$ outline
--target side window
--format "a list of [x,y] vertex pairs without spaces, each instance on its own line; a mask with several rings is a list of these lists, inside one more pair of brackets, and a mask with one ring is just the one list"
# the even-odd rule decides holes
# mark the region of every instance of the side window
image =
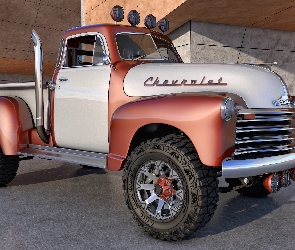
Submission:
[[104,55],[102,47],[102,43],[99,37],[94,35],[89,35],[87,36],[82,36],[68,39],[66,47],[66,53],[63,64],[63,67],[87,66],[103,64],[103,55]]

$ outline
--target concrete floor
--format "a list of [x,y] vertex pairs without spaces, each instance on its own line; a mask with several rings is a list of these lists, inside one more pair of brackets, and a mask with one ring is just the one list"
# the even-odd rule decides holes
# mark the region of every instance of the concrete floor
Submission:
[[264,199],[258,199],[243,197],[234,192],[220,195],[219,205],[213,218],[206,227],[179,242],[165,242],[157,240],[145,234],[134,222],[128,210],[125,205],[121,187],[121,173],[114,173],[99,169],[82,169],[80,165],[36,159],[21,162],[17,177],[6,187],[0,189],[0,240],[0,250],[47,249],[163,249],[203,249],[244,249],[294,249],[295,243],[295,181],[290,187],[282,189],[279,193],[271,195]]

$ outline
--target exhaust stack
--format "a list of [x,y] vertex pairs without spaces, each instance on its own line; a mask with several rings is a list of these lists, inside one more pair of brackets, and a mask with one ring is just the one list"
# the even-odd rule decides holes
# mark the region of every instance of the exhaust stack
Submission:
[[49,136],[46,132],[44,126],[44,111],[43,90],[43,81],[42,68],[43,54],[41,41],[38,35],[35,31],[36,30],[32,30],[32,32],[31,39],[32,39],[34,43],[35,61],[35,83],[36,105],[36,125],[37,131],[40,137],[44,143],[49,143]]

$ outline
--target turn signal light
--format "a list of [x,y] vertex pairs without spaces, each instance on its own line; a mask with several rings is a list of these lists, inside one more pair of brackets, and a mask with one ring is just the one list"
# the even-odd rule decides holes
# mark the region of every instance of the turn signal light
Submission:
[[255,118],[255,114],[243,114],[243,119],[246,120],[254,120]]
[[289,95],[288,97],[290,101],[291,104],[295,105],[295,96]]

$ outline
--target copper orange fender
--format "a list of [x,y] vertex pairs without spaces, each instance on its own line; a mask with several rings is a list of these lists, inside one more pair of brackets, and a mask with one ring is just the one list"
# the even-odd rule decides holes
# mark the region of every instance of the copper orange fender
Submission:
[[22,99],[15,97],[0,97],[0,145],[2,152],[6,155],[15,155],[19,148],[20,144],[23,139],[24,131],[28,131],[29,129],[33,128],[33,124],[31,115],[29,110],[26,104]]
[[128,103],[118,108],[112,116],[110,134],[110,148],[107,160],[107,168],[114,171],[119,170],[123,167],[124,160],[127,156],[128,150],[133,137],[138,129],[148,124],[157,123],[166,124],[174,127],[180,130],[188,136],[192,142],[201,160],[205,165],[212,166],[220,166],[225,152],[228,148],[225,147],[225,136],[226,122],[221,118],[220,111],[220,106],[224,97],[216,95],[180,94],[164,96],[142,99]]

